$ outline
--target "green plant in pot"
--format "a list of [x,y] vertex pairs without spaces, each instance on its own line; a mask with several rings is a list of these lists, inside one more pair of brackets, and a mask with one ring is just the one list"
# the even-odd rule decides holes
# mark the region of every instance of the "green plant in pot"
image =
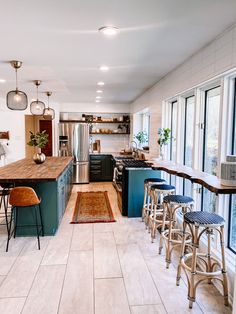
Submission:
[[36,164],[40,164],[44,162],[46,159],[46,158],[45,154],[41,152],[41,149],[45,148],[45,147],[48,142],[48,135],[46,132],[46,130],[43,130],[45,131],[34,133],[30,131],[30,140],[27,144],[27,145],[35,147],[37,147],[38,151],[38,152],[33,155],[33,159]]
[[142,131],[138,132],[135,136],[134,134],[134,138],[138,140],[139,144],[139,146],[148,142],[148,135],[146,131]]
[[168,144],[171,139],[171,129],[169,128],[159,128],[158,131],[158,143],[160,147],[160,156],[162,160],[163,158],[163,146]]

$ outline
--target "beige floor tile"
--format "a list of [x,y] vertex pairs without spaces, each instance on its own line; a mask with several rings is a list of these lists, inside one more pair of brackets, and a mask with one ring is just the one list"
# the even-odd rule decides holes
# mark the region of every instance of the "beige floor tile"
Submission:
[[101,232],[112,232],[112,224],[115,224],[113,223],[98,223],[94,224],[94,233]]
[[147,267],[139,249],[136,244],[131,244],[129,245],[122,245],[118,246],[118,252],[120,260],[122,271],[124,278],[126,289],[130,305],[140,305],[157,304],[161,303],[161,300],[155,286]]
[[0,298],[9,297],[26,297],[28,294],[37,271],[44,254],[46,246],[45,243],[48,240],[44,239],[41,242],[42,246],[40,251],[38,249],[35,238],[28,238],[27,244],[19,256],[9,272],[6,278],[0,287]]
[[61,299],[59,310],[59,314],[69,314],[80,313],[93,314],[94,312],[93,279],[93,251],[75,251],[70,253],[65,278]]
[[6,277],[7,276],[0,276],[0,287],[1,285]]
[[122,277],[122,275],[116,246],[113,234],[112,232],[106,232],[102,233],[94,233],[94,274],[95,278],[103,278]]
[[23,309],[23,314],[40,314],[45,313],[56,314],[58,310],[59,303],[63,282],[65,273],[66,265],[55,265],[53,266],[40,266],[39,270],[37,274],[30,292]]
[[187,297],[187,288],[185,284],[182,280],[179,287],[176,286],[176,269],[170,264],[170,269],[166,269],[165,261],[162,255],[158,257],[151,257],[148,259],[146,259],[146,263],[152,276],[154,280],[162,301],[166,309],[167,313],[198,313],[202,313],[202,312],[197,302],[194,306],[192,310],[189,309],[189,303]]
[[25,298],[0,298],[0,313],[3,314],[20,314],[24,305],[25,301]]
[[6,243],[4,242],[0,248],[0,275],[7,275],[7,274],[16,260],[17,257],[20,253],[23,248],[27,242],[27,238],[16,238],[10,240],[9,249],[9,251],[8,252],[4,251],[6,250]]
[[75,224],[72,238],[71,246],[71,250],[92,250],[93,248],[93,224]]
[[112,279],[99,279],[95,280],[95,314],[130,314],[130,311],[126,294],[123,279],[121,278],[114,278]]
[[51,238],[45,253],[42,263],[42,265],[56,265],[66,264],[68,259],[69,251],[71,243],[72,235],[74,226],[68,223],[63,223],[62,227],[59,231],[55,236]]
[[163,305],[161,304],[157,304],[159,305],[151,305],[135,306],[131,306],[131,313],[134,314],[165,314],[167,313]]

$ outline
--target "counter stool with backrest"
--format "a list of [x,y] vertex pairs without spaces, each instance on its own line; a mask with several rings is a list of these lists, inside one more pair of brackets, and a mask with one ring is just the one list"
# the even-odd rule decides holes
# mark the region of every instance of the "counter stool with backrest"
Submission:
[[151,213],[152,206],[151,195],[151,185],[156,184],[164,184],[166,181],[164,179],[156,178],[148,178],[144,180],[144,198],[142,212],[142,221],[144,221],[147,229],[149,222],[149,217]]
[[[156,237],[156,230],[162,226],[163,216],[163,198],[168,195],[174,194],[175,192],[175,187],[171,185],[165,184],[155,184],[151,186],[152,205],[152,209],[153,208],[149,218],[149,224],[151,232],[151,237],[152,243]],[[168,224],[168,220],[166,220],[165,223]]]
[[[10,239],[12,235],[16,236],[16,232],[18,228],[25,227],[36,227],[38,244],[38,249],[40,249],[40,241],[39,237],[40,231],[43,237],[44,235],[44,230],[40,205],[41,201],[38,197],[34,190],[30,187],[16,187],[11,190],[9,199],[9,203],[12,207],[11,208],[11,216],[7,242],[6,251],[8,251],[9,243]],[[33,213],[35,221],[35,225],[18,225],[18,219],[19,211],[26,210],[26,206],[28,211],[29,209]],[[13,215],[14,217],[14,227],[12,231],[12,227]]]
[[[194,201],[191,197],[179,195],[169,195],[164,197],[163,202],[163,215],[162,228],[159,247],[159,253],[160,255],[163,247],[163,242],[165,243],[166,251],[166,268],[169,268],[169,264],[171,263],[171,257],[173,249],[182,244],[183,230],[182,228],[175,228],[176,222],[176,214],[181,208],[181,213],[184,214],[188,211],[192,211],[193,207]],[[186,238],[186,244],[190,243],[191,239],[190,233]],[[166,222],[165,224],[166,214],[168,217],[168,222],[167,228],[165,231]]]
[[[179,285],[181,274],[181,269],[184,270],[188,280],[188,292],[189,306],[191,309],[196,297],[196,290],[198,286],[202,281],[207,280],[210,285],[212,279],[220,281],[223,286],[224,304],[228,306],[228,288],[225,259],[224,246],[224,219],[220,216],[216,214],[202,211],[192,211],[194,212],[189,212],[184,215],[183,232],[184,233],[181,250],[181,256],[178,268],[177,279],[176,284]],[[212,256],[211,249],[211,238],[214,233],[219,233],[221,250],[221,261]],[[186,226],[188,226],[192,236],[192,252],[187,254],[184,253],[185,249],[186,231]],[[201,236],[203,236],[205,233],[207,240],[207,252],[198,252]]]
[[[0,186],[0,218],[1,222],[0,225],[6,225],[7,231],[8,233],[9,231],[9,227],[10,217],[11,213],[9,209],[9,197],[11,189],[13,186],[13,184],[7,183],[5,184],[1,184]],[[2,213],[1,211],[2,209],[3,211]],[[3,222],[4,220],[6,222]],[[3,221],[2,220],[3,217]]]

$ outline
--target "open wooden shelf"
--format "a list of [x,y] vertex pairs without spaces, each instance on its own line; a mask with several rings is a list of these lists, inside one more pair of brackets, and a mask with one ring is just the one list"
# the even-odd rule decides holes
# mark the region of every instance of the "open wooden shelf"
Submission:
[[131,133],[123,133],[125,132],[121,133],[119,132],[116,133],[112,132],[114,133],[109,133],[95,132],[90,132],[90,134],[94,135],[98,134],[96,135],[128,135]]
[[104,123],[111,124],[109,123],[120,124],[130,124],[130,120],[129,122],[121,121],[97,121],[87,122],[83,120],[60,120],[60,123],[64,123],[62,122],[67,123],[93,123],[91,124],[98,123]]

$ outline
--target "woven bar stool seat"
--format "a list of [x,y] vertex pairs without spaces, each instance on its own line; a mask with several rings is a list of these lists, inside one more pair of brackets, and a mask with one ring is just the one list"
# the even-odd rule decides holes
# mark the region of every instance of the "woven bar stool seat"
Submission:
[[[155,184],[151,186],[151,188],[152,206],[152,210],[149,217],[149,228],[151,232],[151,241],[153,242],[156,237],[156,235],[157,229],[161,228],[163,224],[163,198],[168,195],[174,194],[175,192],[175,187],[171,185],[165,184]],[[170,223],[169,222],[166,218],[165,224],[166,224]]]
[[[206,280],[210,285],[213,279],[219,280],[222,284],[224,297],[224,304],[228,306],[228,286],[226,268],[224,246],[224,219],[220,216],[216,214],[202,211],[192,211],[194,212],[189,212],[184,215],[183,232],[183,236],[180,261],[178,266],[178,270],[176,284],[179,285],[181,276],[181,271],[183,268],[188,280],[188,292],[189,306],[191,309],[196,298],[196,290],[199,284],[200,283]],[[211,249],[211,240],[214,233],[219,233],[221,250],[221,260],[218,259],[212,256]],[[192,246],[192,252],[185,254],[186,236],[186,228],[188,225],[192,238],[191,248]],[[207,238],[207,248],[206,252],[199,252],[200,239],[205,234]]]
[[[177,246],[181,247],[183,234],[183,229],[179,227],[180,228],[175,228],[176,222],[176,213],[181,209],[182,214],[184,214],[188,211],[192,211],[193,207],[194,201],[191,197],[179,195],[168,195],[163,198],[163,211],[164,209],[162,224],[162,228],[159,246],[159,253],[160,255],[163,247],[163,241],[166,248],[166,268],[169,268],[169,264],[171,263],[171,257],[173,249],[177,247]],[[191,239],[191,235],[189,232],[186,236],[186,245],[190,243]],[[169,221],[165,230],[166,224],[166,214],[168,217],[168,221]]]
[[149,218],[152,208],[151,193],[151,185],[156,184],[162,184],[167,182],[163,179],[159,178],[146,178],[144,181],[144,198],[142,212],[142,221],[144,221],[147,230],[149,222]]

